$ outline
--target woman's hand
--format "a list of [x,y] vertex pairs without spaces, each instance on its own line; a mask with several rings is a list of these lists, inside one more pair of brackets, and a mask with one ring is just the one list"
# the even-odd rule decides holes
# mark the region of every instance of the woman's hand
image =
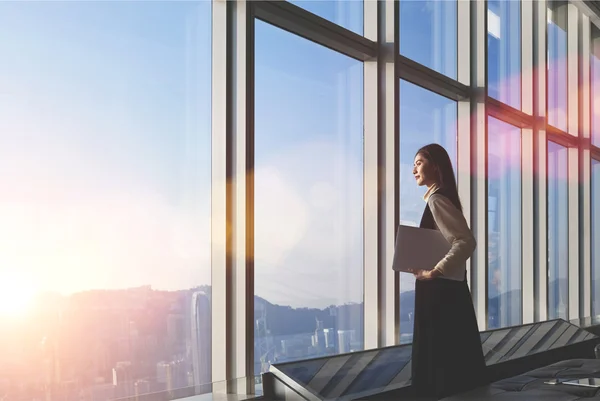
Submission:
[[413,273],[417,280],[431,280],[441,275],[441,274],[438,270],[432,269],[434,270],[419,270]]

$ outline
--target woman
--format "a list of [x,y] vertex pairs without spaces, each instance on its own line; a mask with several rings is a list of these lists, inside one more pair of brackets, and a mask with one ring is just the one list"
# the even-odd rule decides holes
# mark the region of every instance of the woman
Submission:
[[432,270],[422,270],[414,273],[416,278],[414,328],[412,355],[412,385],[418,396],[441,398],[468,390],[486,383],[485,373],[486,369],[475,312],[466,279],[465,263],[475,249],[476,243],[463,215],[451,162],[446,150],[438,144],[430,144],[420,149],[415,156],[413,174],[419,186],[428,186],[424,199],[427,203],[419,227],[439,230],[451,245],[449,252]]

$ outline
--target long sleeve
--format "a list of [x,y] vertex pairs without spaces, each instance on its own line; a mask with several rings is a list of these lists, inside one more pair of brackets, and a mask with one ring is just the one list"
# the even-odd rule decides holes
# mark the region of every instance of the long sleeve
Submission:
[[434,194],[429,197],[428,202],[431,211],[435,222],[438,228],[442,234],[451,245],[451,248],[446,255],[435,267],[446,278],[457,280],[464,280],[465,264],[466,260],[472,255],[476,247],[476,241],[461,211],[457,209],[447,197],[439,194]]

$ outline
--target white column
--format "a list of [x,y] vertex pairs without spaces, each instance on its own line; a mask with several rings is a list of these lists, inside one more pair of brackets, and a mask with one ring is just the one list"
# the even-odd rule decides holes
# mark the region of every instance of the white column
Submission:
[[487,240],[487,174],[486,170],[487,150],[487,118],[485,101],[487,96],[486,79],[487,45],[487,36],[486,21],[487,3],[483,0],[476,0],[470,3],[471,45],[471,86],[473,93],[471,101],[471,165],[473,174],[471,180],[471,227],[477,242],[477,248],[471,260],[471,288],[475,309],[480,330],[484,330],[487,325],[487,254],[488,247]]
[[590,148],[584,144],[590,143],[591,137],[591,79],[590,74],[591,52],[591,23],[588,16],[582,15],[579,26],[580,35],[581,33],[579,55],[581,61],[580,70],[580,104],[579,108],[581,125],[580,131],[580,190],[579,209],[581,225],[580,230],[580,236],[581,240],[579,249],[581,257],[580,262],[580,315],[586,317],[591,315],[591,196],[591,161]]
[[[471,158],[472,153],[471,142],[471,104],[470,99],[457,101],[457,181],[459,194],[463,208],[463,212],[470,228],[472,227],[471,176],[472,161]],[[457,1],[457,42],[458,40],[457,55],[458,64],[457,77],[459,82],[470,87],[471,81],[470,36],[470,3],[466,1]],[[475,287],[472,275],[471,262],[471,258],[467,262],[467,277],[472,291]]]
[[[522,305],[522,324],[532,323],[534,319],[534,211],[534,144],[532,128],[523,128],[521,136],[522,146],[521,158],[522,172]],[[531,27],[533,19],[533,9],[534,3],[530,1],[521,1],[521,90],[522,112],[533,115],[533,31]]]
[[379,3],[381,10],[379,32],[384,43],[380,45],[379,68],[380,79],[379,88],[379,153],[382,158],[379,162],[380,203],[379,250],[381,258],[379,264],[379,305],[380,321],[378,346],[382,347],[397,344],[399,340],[399,275],[391,270],[394,252],[396,228],[399,222],[398,213],[398,201],[397,194],[399,173],[397,168],[398,148],[396,141],[398,140],[398,117],[399,113],[398,104],[399,80],[396,74],[395,60],[399,52],[398,39],[395,28],[398,20],[398,4],[393,0],[385,0]]
[[535,290],[534,321],[541,321],[547,320],[547,239],[547,158],[546,111],[546,84],[547,52],[546,41],[547,19],[547,4],[545,0],[533,2],[534,27],[533,34],[534,38],[533,73],[534,86],[533,95],[535,124],[533,132],[534,162],[534,223],[535,234],[534,239],[534,250],[535,270],[534,274]]
[[[378,83],[378,60],[364,62],[364,151],[364,233],[363,237],[364,259],[364,349],[378,348],[379,344],[378,338],[380,325],[379,304],[379,297],[380,283],[384,285],[380,278],[378,245],[379,241],[379,215],[378,211],[379,189],[379,182],[378,175],[379,171],[378,148],[379,144],[378,125],[379,96]],[[376,41],[378,32],[378,2],[365,1],[364,6],[364,34],[366,38]]]
[[[572,319],[580,317],[579,308],[579,274],[580,270],[579,257],[579,149],[575,147],[569,147],[568,154],[569,220],[569,306],[568,316]],[[579,133],[579,62],[578,27],[579,11],[575,5],[569,3],[567,13],[567,89],[568,97],[567,128],[569,134],[578,137]]]
[[212,5],[212,93],[211,174],[211,275],[212,289],[211,293],[212,317],[212,382],[217,383],[213,388],[214,392],[226,392],[226,387],[223,383],[227,378],[227,351],[230,344],[226,341],[228,329],[227,290],[228,277],[227,270],[227,249],[226,245],[228,232],[227,227],[227,163],[228,157],[227,134],[227,50],[226,46],[227,30],[227,3],[223,1],[214,1]]

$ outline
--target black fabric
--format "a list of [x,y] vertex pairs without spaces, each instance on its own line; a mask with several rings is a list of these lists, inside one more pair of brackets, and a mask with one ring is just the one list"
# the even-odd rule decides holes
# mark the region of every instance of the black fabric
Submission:
[[[483,354],[478,326],[470,292],[467,284],[466,275],[464,281],[457,281],[440,278],[429,280],[416,280],[415,297],[414,329],[412,353],[412,385],[417,396],[442,398],[472,389],[481,385],[487,384],[485,359]],[[428,205],[423,213],[420,228],[437,229],[431,210]],[[439,190],[435,193],[444,196],[444,190]]]

